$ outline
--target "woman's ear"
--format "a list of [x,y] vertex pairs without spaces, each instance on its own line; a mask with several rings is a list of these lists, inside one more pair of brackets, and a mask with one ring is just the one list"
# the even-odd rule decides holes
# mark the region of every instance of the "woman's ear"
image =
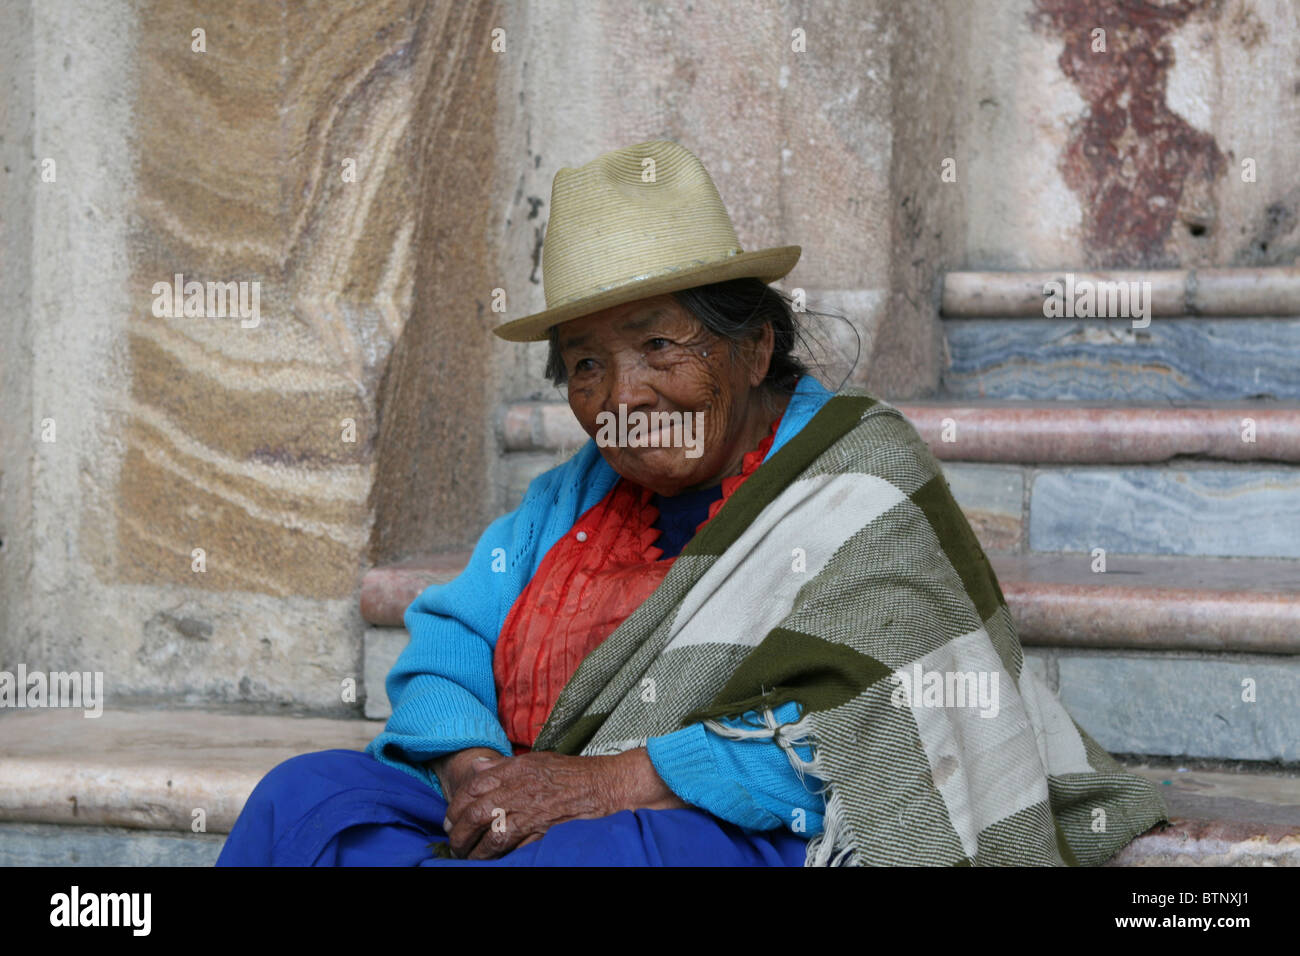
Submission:
[[751,355],[751,363],[749,377],[751,387],[757,388],[766,378],[769,370],[774,349],[775,335],[773,325],[769,322],[764,324],[762,328],[755,337]]

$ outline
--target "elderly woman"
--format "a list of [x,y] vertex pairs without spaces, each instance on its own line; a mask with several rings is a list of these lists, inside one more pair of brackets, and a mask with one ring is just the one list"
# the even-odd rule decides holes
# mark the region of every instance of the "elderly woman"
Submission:
[[509,341],[550,341],[549,372],[591,440],[570,460],[533,480],[519,508],[488,526],[461,577],[425,591],[405,613],[411,641],[387,680],[394,714],[366,753],[330,751],[287,760],[258,784],[223,851],[221,864],[412,865],[935,863],[1098,863],[1166,816],[1152,785],[1115,765],[1028,672],[1001,590],[929,451],[897,410],[854,388],[830,394],[791,353],[798,334],[788,300],[768,286],[796,264],[798,246],[743,253],[712,180],[696,157],[673,142],[655,141],[618,150],[556,175],[543,266],[547,310],[495,330]]

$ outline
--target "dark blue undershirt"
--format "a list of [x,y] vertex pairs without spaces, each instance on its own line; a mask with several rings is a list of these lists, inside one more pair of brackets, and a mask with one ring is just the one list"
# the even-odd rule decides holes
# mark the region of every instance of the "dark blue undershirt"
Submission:
[[710,505],[722,497],[722,486],[720,482],[711,487],[681,494],[671,497],[663,497],[657,494],[652,495],[651,503],[659,510],[659,516],[653,526],[663,532],[653,544],[664,551],[659,560],[677,556],[694,535],[696,527],[707,519]]

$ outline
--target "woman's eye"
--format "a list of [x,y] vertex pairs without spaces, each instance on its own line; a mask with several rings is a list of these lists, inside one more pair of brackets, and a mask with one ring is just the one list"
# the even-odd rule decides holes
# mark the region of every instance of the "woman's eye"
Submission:
[[574,370],[574,374],[582,373],[588,370],[583,364],[592,361],[590,358],[585,358],[578,361],[575,365]]
[[[649,340],[646,344],[653,350],[659,350],[671,344],[670,340],[660,337],[656,337]],[[656,347],[656,343],[662,343],[662,346]]]

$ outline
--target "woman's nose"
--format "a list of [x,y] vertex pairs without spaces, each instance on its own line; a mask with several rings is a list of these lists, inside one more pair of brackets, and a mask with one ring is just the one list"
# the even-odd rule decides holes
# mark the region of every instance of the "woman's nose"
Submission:
[[631,410],[644,405],[652,405],[657,401],[657,396],[649,381],[651,372],[643,357],[614,361],[612,371],[613,379],[611,398],[615,406],[622,404]]

